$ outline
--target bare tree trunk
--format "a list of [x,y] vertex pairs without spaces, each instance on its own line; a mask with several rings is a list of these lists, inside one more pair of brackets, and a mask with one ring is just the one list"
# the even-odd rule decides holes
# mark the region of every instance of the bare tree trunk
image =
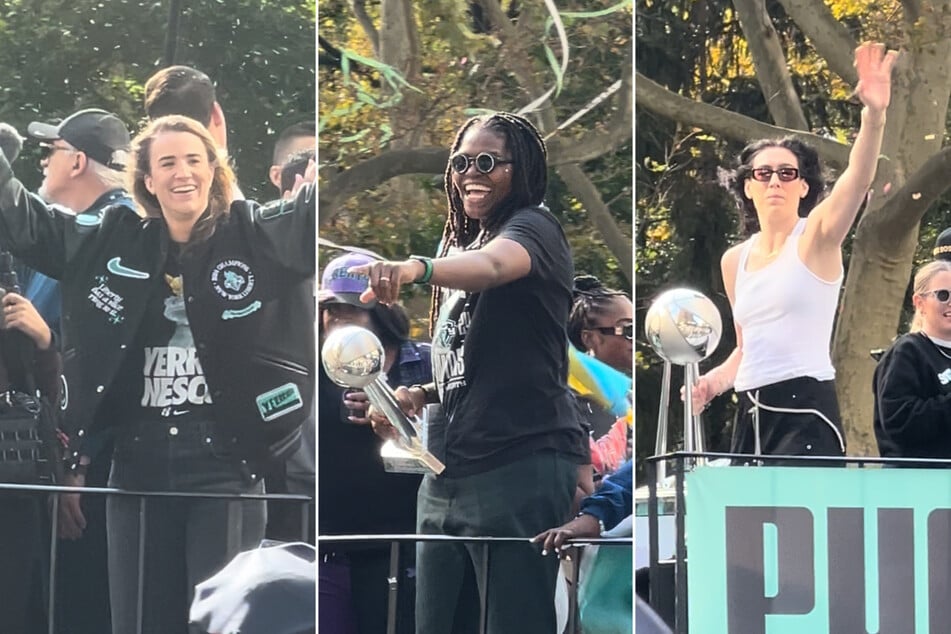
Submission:
[[771,116],[777,125],[787,128],[807,130],[808,126],[798,97],[793,86],[783,50],[776,31],[766,10],[765,0],[733,0],[752,57],[757,77]]

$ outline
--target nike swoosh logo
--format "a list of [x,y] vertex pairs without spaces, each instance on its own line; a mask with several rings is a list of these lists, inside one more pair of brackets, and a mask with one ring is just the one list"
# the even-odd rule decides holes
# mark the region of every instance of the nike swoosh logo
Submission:
[[186,414],[191,410],[180,410],[182,411],[175,409],[177,410],[172,410],[171,414],[174,416],[179,416],[185,414]]
[[121,264],[121,257],[114,257],[107,262],[107,270],[111,273],[117,275],[134,279],[148,279],[151,275],[147,272],[141,271],[127,267]]
[[261,308],[262,304],[260,301],[255,301],[245,308],[237,310],[233,309],[224,310],[221,316],[221,320],[227,320],[245,317],[255,312]]

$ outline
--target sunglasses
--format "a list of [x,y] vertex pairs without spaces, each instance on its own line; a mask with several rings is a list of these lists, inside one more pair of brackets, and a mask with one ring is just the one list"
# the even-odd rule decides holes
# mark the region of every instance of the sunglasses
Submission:
[[607,335],[622,336],[629,341],[633,340],[634,327],[633,323],[603,327],[593,327],[588,329],[597,331]]
[[945,289],[939,289],[921,293],[921,295],[933,295],[937,301],[943,303],[947,303],[951,297],[951,290]]
[[69,147],[54,145],[55,144],[40,143],[40,160],[47,160],[57,151],[76,151]]
[[788,167],[782,167],[775,170],[767,167],[754,168],[750,171],[752,179],[761,182],[769,182],[773,174],[777,174],[781,182],[790,182],[798,179],[800,173],[798,168]]
[[456,154],[450,157],[450,165],[455,172],[462,174],[468,171],[469,167],[474,163],[478,171],[484,174],[488,174],[492,172],[498,164],[512,164],[514,161],[499,159],[489,153],[483,152],[474,157],[461,153]]

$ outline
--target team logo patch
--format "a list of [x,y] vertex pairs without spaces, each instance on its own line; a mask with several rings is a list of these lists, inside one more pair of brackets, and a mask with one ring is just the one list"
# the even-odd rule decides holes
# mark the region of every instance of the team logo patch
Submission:
[[942,385],[946,385],[951,383],[951,367],[942,372],[937,375],[938,380]]
[[298,388],[294,383],[288,383],[279,387],[257,396],[256,403],[263,421],[270,421],[302,407],[303,401]]
[[252,292],[255,282],[254,274],[246,263],[238,260],[230,259],[218,263],[214,268],[211,274],[211,283],[216,293],[223,298],[232,301],[239,301],[245,298]]

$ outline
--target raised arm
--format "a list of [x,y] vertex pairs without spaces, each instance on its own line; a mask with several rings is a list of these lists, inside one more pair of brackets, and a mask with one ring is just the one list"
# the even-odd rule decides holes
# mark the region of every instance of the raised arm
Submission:
[[882,142],[891,89],[891,73],[898,56],[897,50],[886,51],[883,44],[865,43],[855,50],[855,65],[859,79],[854,93],[864,105],[860,129],[852,147],[848,164],[828,196],[810,213],[805,234],[809,243],[819,252],[839,251],[875,176]]
[[29,192],[15,176],[5,157],[0,152],[0,249],[10,251],[30,266],[55,279],[61,279],[65,268],[65,233],[68,217],[43,201],[40,197]]

